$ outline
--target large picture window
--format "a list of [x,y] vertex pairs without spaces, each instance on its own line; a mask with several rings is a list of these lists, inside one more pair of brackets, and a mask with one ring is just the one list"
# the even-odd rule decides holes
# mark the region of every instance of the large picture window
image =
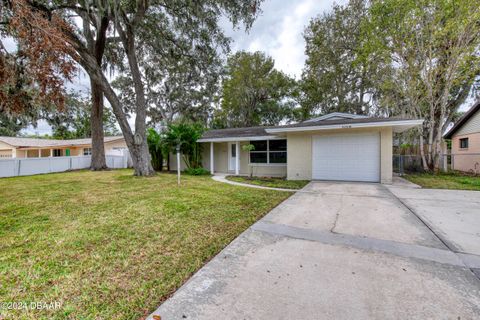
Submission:
[[254,150],[250,152],[250,163],[273,164],[285,164],[287,161],[287,147],[286,140],[262,140],[258,141],[249,141],[254,146]]

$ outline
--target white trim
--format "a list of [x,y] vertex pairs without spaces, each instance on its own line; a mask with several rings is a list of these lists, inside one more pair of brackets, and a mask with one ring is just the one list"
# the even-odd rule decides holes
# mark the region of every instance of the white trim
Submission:
[[211,174],[214,174],[214,143],[212,142],[210,142],[210,170]]
[[268,140],[274,140],[285,139],[285,137],[269,136],[252,136],[250,137],[237,137],[217,138],[208,138],[198,139],[197,142],[226,142],[247,141]]
[[238,141],[235,142],[236,149],[235,166],[235,174],[238,175],[240,174],[240,142]]
[[329,125],[314,126],[296,127],[279,128],[265,129],[267,133],[297,132],[302,131],[312,131],[323,130],[338,129],[361,128],[381,127],[398,126],[414,126],[423,124],[423,119],[418,120],[403,120],[395,121],[375,122],[351,124]]
[[248,165],[252,167],[286,167],[287,165],[287,163],[249,163]]
[[[228,164],[227,168],[229,172],[235,171],[236,159],[233,159],[232,154],[232,146],[236,144],[236,142],[229,142],[228,145]],[[235,153],[236,151],[236,146],[235,148]],[[234,161],[233,165],[232,162],[232,161]]]

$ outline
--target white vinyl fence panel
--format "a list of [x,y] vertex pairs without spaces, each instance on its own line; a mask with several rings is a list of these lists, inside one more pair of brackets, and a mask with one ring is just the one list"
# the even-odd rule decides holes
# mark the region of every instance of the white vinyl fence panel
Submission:
[[[18,158],[0,159],[0,177],[5,177],[24,176],[57,172],[62,172],[72,170],[86,169],[90,167],[91,160],[91,156],[71,156],[69,157],[56,157],[34,158]],[[123,156],[115,155],[106,155],[106,162],[108,167],[114,169],[125,168],[129,167],[130,162],[128,152],[125,152]]]

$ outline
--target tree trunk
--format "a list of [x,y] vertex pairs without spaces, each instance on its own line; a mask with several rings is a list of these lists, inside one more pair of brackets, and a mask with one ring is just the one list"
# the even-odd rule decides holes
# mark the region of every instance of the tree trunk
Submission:
[[103,114],[103,94],[101,90],[98,85],[91,81],[91,86],[92,104],[90,120],[91,120],[92,153],[90,169],[95,171],[107,169],[104,146]]
[[146,141],[146,139],[143,139],[143,142],[139,144],[136,144],[135,141],[136,139],[138,143],[138,136],[136,133],[134,136],[134,143],[132,144],[126,143],[129,149],[133,164],[134,170],[134,176],[150,176],[156,174],[151,164],[151,158]]
[[146,109],[147,105],[146,101],[143,81],[137,59],[135,48],[135,35],[132,24],[127,23],[125,32],[119,26],[118,31],[124,46],[134,86],[136,110],[135,127],[135,131],[132,148],[136,150],[134,157],[132,154],[132,159],[135,158],[134,163],[135,173],[133,174],[140,176],[150,176],[156,174],[151,163],[151,158],[148,147],[146,135]]
[[[90,81],[91,89],[91,98],[92,104],[90,120],[91,122],[92,154],[90,170],[98,171],[107,169],[104,145],[104,137],[103,118],[104,96],[100,86],[91,79]],[[88,49],[92,52],[99,67],[101,66],[105,50],[106,40],[106,33],[109,23],[109,19],[106,17],[102,17],[95,41],[89,31],[87,31],[86,37],[88,40]],[[89,26],[85,26],[86,30],[89,30]]]
[[420,146],[420,151],[422,163],[423,169],[426,171],[430,170],[429,169],[427,161],[425,154],[424,145],[424,141],[423,134],[424,130],[422,129],[419,136],[420,141],[419,142]]
[[[139,88],[139,84],[142,85],[138,65],[131,56],[132,51],[130,51],[129,60],[134,78],[136,93],[137,95],[136,108],[135,135],[128,122],[127,116],[116,93],[102,71],[95,57],[84,45],[72,31],[68,30],[63,30],[65,36],[78,54],[72,56],[84,69],[89,74],[90,78],[101,90],[110,104],[121,129],[131,156],[134,168],[134,174],[140,176],[149,176],[155,174],[150,159],[146,136],[146,105],[143,87]],[[134,49],[133,46],[127,49]]]

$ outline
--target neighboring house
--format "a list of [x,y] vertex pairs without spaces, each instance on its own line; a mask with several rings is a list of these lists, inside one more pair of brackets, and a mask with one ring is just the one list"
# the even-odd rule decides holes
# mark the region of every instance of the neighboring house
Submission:
[[[290,180],[331,180],[364,181],[392,183],[392,132],[400,132],[422,124],[423,120],[410,120],[391,118],[376,118],[340,113],[334,113],[295,124],[272,127],[235,128],[207,131],[199,141],[204,144],[202,161],[205,168],[213,172],[236,174],[253,174],[259,176],[285,176]],[[255,151],[244,151],[242,145],[253,144]],[[177,167],[173,156],[170,160],[172,170]]]
[[[56,140],[52,139],[23,138],[19,137],[6,137],[0,136],[0,158],[28,158],[51,157],[76,156],[91,155],[91,139]],[[123,136],[117,136],[113,137],[104,137],[105,147],[105,153],[108,155],[122,155],[124,150],[128,149]]]
[[445,139],[451,139],[452,168],[455,170],[479,173],[480,171],[480,102],[478,102],[458,120],[455,124],[444,136]]

